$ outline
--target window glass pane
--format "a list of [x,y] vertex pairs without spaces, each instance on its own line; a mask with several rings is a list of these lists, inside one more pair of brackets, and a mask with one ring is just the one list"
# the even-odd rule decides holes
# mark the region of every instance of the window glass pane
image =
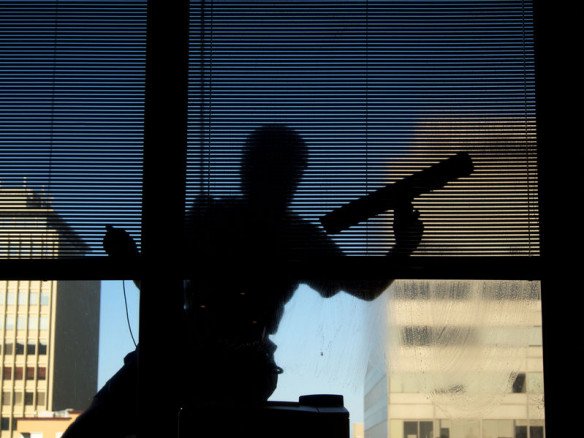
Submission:
[[48,330],[49,328],[49,316],[45,315],[41,315],[40,318],[40,322],[39,326],[40,330]]
[[11,403],[12,397],[12,393],[9,391],[2,391],[2,396],[1,394],[2,400],[2,405],[8,405]]
[[15,316],[13,315],[7,315],[6,317],[6,321],[5,326],[6,330],[14,330],[15,326]]
[[[244,144],[256,128],[268,124],[286,124],[301,136],[309,151],[307,168],[294,170],[303,175],[290,205],[293,212],[316,226],[324,215],[339,206],[465,150],[475,163],[473,173],[432,192],[415,196],[414,203],[426,225],[426,233],[415,254],[429,256],[454,255],[535,255],[539,254],[532,13],[531,3],[520,0],[507,1],[475,0],[460,2],[419,0],[404,2],[385,1],[309,2],[282,1],[274,2],[221,1],[201,3],[192,2],[191,31],[188,194],[190,202],[201,194],[217,197],[239,197],[250,187],[240,184],[240,167],[253,173],[254,167],[247,166]],[[383,208],[331,236],[349,255],[383,255],[394,245],[392,208]],[[277,175],[289,174],[291,160],[267,160]],[[295,242],[300,247],[314,248],[307,242]],[[279,142],[272,135],[272,148]]]
[[101,236],[106,224],[118,225],[132,230],[138,241],[140,236],[141,181],[146,21],[146,1],[109,2],[105,1],[76,2],[42,1],[0,1],[0,28],[7,30],[0,35],[0,62],[2,69],[0,84],[3,94],[0,104],[0,207],[3,211],[0,238],[0,258],[32,258],[77,257],[84,255],[103,255]]
[[[10,420],[23,416],[33,418],[37,412],[53,409],[57,411],[62,406],[82,411],[88,407],[94,395],[123,364],[123,358],[135,348],[128,330],[123,287],[121,281],[104,282],[103,289],[100,281],[53,281],[39,282],[20,281],[21,292],[28,293],[30,288],[42,289],[43,302],[52,304],[48,306],[29,306],[19,307],[17,316],[9,312],[7,307],[1,308],[0,320],[8,321],[8,326],[25,330],[27,337],[17,338],[15,342],[6,342],[6,337],[14,339],[15,333],[5,336],[6,331],[0,331],[2,338],[0,353],[3,382],[3,415]],[[138,337],[139,292],[131,281],[126,281],[126,294],[130,319],[134,336]],[[0,281],[0,288],[6,288],[8,281]],[[11,410],[17,403],[21,410]],[[12,392],[21,395],[10,396]]]
[[30,392],[25,392],[25,395],[24,402],[26,406],[30,406],[34,404],[34,393]]
[[9,305],[15,305],[16,303],[16,291],[12,290],[9,290],[7,296],[6,304]]
[[46,402],[46,396],[44,392],[40,392],[38,393],[37,394],[37,406],[43,406]]
[[23,284],[21,285],[22,289],[18,291],[18,305],[20,306],[24,306],[27,304],[28,292],[28,282],[22,282]]
[[[539,283],[524,281],[473,281],[457,282],[457,287],[465,287],[464,299],[445,299],[441,290],[455,282],[423,280],[410,281],[402,280],[393,283],[389,290],[370,306],[367,340],[372,338],[365,381],[365,430],[394,419],[404,420],[404,434],[415,422],[434,421],[433,428],[443,435],[454,438],[492,438],[526,436],[532,424],[536,435],[544,430],[543,353],[540,339],[534,342],[534,333],[541,333],[541,304]],[[368,395],[374,393],[388,375],[389,383],[377,397],[369,399]],[[388,410],[387,420],[373,415],[382,405]]]
[[26,328],[27,324],[27,316],[25,315],[18,315],[17,318],[17,330],[23,330]]
[[46,306],[49,305],[49,301],[50,293],[47,291],[42,291],[41,294],[40,299],[40,303],[42,306]]
[[38,319],[36,315],[30,315],[28,321],[28,329],[32,331],[33,330],[37,330],[38,328]]
[[38,290],[36,291],[32,291],[30,292],[29,301],[30,305],[38,305],[39,301],[39,292]]

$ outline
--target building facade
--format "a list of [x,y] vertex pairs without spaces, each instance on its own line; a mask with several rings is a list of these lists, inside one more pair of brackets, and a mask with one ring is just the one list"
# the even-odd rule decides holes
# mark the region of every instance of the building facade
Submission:
[[62,411],[44,413],[36,417],[30,418],[20,418],[16,420],[16,430],[20,437],[25,438],[60,438],[69,426],[80,414],[80,412],[69,409]]
[[[16,280],[1,280],[0,285],[0,376],[0,409],[1,413],[0,438],[17,437],[16,424],[18,418],[35,417],[43,412],[70,409],[82,410],[87,407],[96,390],[97,382],[100,283],[96,281]],[[66,242],[69,248],[74,244],[80,256],[88,250],[79,238],[64,222],[45,199],[29,188],[0,188],[0,233],[4,233],[0,254],[1,258],[54,258],[59,256],[59,248]]]
[[365,381],[365,438],[544,438],[544,415],[541,305],[538,282],[458,281],[398,281],[392,287],[383,309],[386,313],[382,319],[388,336],[380,342],[381,353],[370,361]]

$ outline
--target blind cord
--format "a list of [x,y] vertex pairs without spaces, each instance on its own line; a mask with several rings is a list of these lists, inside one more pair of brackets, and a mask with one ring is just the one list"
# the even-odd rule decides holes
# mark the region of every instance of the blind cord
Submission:
[[128,306],[126,290],[125,285],[125,280],[122,280],[123,295],[124,299],[125,307],[126,318],[129,332],[133,343],[136,348],[137,344],[131,327],[129,316]]

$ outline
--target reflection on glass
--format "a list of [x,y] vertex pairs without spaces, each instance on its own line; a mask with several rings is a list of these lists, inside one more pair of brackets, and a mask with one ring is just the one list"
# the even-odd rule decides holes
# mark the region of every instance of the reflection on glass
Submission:
[[379,336],[370,354],[365,386],[365,438],[521,438],[544,438],[544,408],[540,286],[538,282],[518,281],[396,281],[382,298],[370,307],[373,324],[369,327],[372,336]]

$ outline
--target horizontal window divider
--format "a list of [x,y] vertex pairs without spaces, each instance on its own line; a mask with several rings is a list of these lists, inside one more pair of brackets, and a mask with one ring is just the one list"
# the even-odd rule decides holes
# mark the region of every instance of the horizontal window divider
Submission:
[[[328,258],[316,257],[298,261],[291,260],[273,267],[269,260],[244,260],[235,269],[239,272],[234,272],[233,263],[226,262],[231,276],[248,277],[256,275],[266,282],[271,277],[284,277],[293,278],[301,282],[324,279],[419,279],[452,280],[456,279],[481,280],[541,280],[545,274],[542,256],[443,257],[413,256],[408,258],[376,256],[342,256]],[[151,260],[140,258],[130,262],[121,263],[106,257],[97,257],[60,259],[0,260],[0,280],[94,280],[139,279],[147,272],[150,278],[192,277],[192,272],[207,272],[211,269],[220,272],[221,258],[217,258],[217,263],[212,263],[207,256],[183,261],[166,256]],[[194,265],[194,270],[188,268]]]

